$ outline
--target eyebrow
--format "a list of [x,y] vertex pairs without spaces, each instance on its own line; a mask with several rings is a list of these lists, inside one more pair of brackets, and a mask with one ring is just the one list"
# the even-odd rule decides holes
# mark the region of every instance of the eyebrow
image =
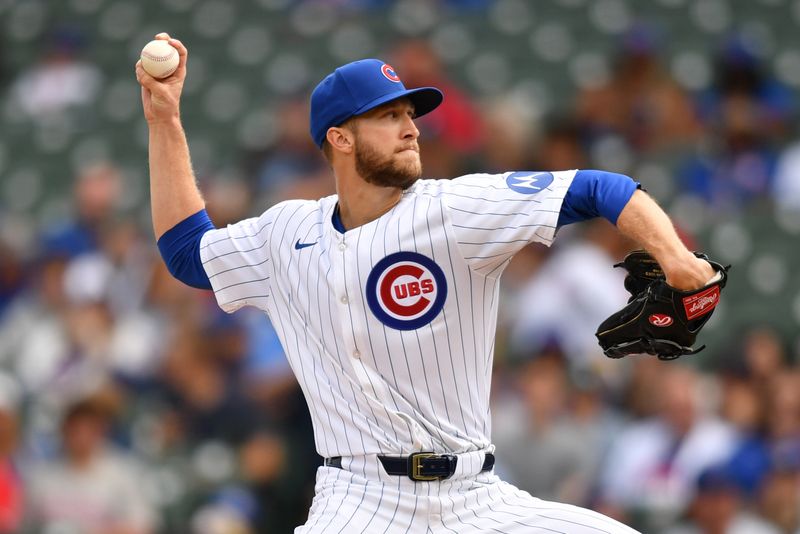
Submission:
[[391,101],[381,106],[379,113],[381,113],[389,110],[402,108],[404,109],[408,107],[411,109],[412,113],[416,114],[416,109],[412,102],[408,101],[404,101],[401,99],[399,100]]

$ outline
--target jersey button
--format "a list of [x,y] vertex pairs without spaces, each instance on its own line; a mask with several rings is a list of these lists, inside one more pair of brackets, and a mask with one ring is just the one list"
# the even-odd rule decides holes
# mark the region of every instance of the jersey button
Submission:
[[361,354],[359,350],[355,349],[352,354],[354,358],[360,358]]
[[342,296],[340,299],[340,302],[343,304],[347,304],[348,302],[348,298],[346,296]]
[[347,247],[347,246],[344,242],[340,243],[338,247],[340,251],[344,251]]

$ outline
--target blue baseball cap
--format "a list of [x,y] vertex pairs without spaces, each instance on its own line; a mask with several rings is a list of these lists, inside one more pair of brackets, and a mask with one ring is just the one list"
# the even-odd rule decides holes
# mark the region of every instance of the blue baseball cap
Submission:
[[318,84],[311,95],[310,114],[310,133],[315,143],[321,148],[329,128],[340,125],[351,117],[361,114],[390,101],[403,97],[408,97],[415,107],[415,116],[421,116],[435,109],[443,100],[443,92],[433,87],[406,89],[399,77],[391,66],[378,59],[363,59],[343,65],[330,74]]

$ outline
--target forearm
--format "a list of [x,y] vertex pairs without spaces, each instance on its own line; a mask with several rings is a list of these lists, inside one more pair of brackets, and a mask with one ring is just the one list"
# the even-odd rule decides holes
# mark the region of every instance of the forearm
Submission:
[[649,252],[661,263],[662,261],[669,262],[675,257],[684,257],[691,254],[680,239],[670,219],[657,203],[644,192],[640,190],[634,193],[620,214],[617,223],[617,227],[623,234],[632,239]]
[[204,208],[205,204],[197,186],[194,174],[192,170],[187,140],[179,119],[175,119],[168,121],[149,123],[149,153],[151,208],[155,235],[157,240],[168,230],[183,220]]
[[715,272],[706,261],[700,261],[688,250],[679,237],[668,215],[659,207],[657,203],[644,192],[637,190],[623,209],[617,221],[617,227],[625,235],[635,241],[656,259],[666,275],[668,284],[685,290],[703,286]]

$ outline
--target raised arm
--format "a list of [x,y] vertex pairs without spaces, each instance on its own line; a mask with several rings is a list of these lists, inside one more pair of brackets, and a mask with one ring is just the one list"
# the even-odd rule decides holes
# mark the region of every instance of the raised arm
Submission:
[[154,231],[157,239],[177,224],[205,207],[204,201],[197,187],[191,164],[187,141],[180,119],[180,99],[185,78],[188,53],[184,45],[178,39],[171,39],[167,33],[160,33],[155,38],[166,40],[179,51],[180,62],[176,72],[164,79],[155,79],[144,71],[140,61],[135,65],[136,77],[142,87],[141,92],[145,118],[149,128],[149,153],[151,206]]
[[704,286],[715,275],[715,271],[707,261],[698,258],[686,248],[678,236],[670,219],[652,198],[641,190],[636,190],[619,215],[617,222],[618,229],[628,237],[634,240],[650,253],[658,262],[665,274],[667,283],[673,287],[683,290],[690,290]]

